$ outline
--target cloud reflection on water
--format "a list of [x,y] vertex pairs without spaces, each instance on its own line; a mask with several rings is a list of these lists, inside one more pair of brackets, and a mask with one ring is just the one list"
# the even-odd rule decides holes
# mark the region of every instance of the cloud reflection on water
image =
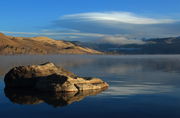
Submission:
[[122,85],[118,86],[113,86],[108,89],[108,91],[106,91],[101,95],[110,96],[108,95],[115,96],[125,96],[129,95],[144,94],[156,94],[160,93],[171,92],[174,87],[172,86],[155,85],[154,85]]

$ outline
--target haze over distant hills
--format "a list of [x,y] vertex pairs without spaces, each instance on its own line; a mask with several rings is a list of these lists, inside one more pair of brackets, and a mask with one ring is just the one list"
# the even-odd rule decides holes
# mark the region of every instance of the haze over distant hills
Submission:
[[79,45],[83,45],[88,47],[91,48],[101,51],[114,53],[125,54],[180,54],[180,37],[169,37],[167,38],[161,38],[145,39],[143,40],[144,44],[126,44],[119,45],[121,44],[102,43],[90,43],[74,42]]
[[102,43],[104,42],[99,43],[72,41],[68,41],[56,40],[46,37],[19,37],[7,36],[2,33],[0,33],[0,55],[19,54],[103,54],[102,52],[112,53],[121,54],[180,54],[180,37],[157,38],[149,39],[145,39],[143,40],[144,44],[121,44]]
[[0,33],[0,53],[1,55],[16,54],[103,54],[99,51],[96,51],[96,50],[84,47],[82,47],[67,41],[55,40],[52,39],[47,37],[30,37],[32,38],[24,37],[19,37],[7,36],[2,33]]

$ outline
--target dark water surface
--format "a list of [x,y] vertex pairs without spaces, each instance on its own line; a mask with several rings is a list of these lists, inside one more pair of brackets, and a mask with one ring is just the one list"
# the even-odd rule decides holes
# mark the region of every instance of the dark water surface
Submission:
[[[180,55],[164,55],[148,56],[144,55],[128,56],[95,56],[71,55],[65,56],[51,55],[49,56],[0,56],[0,118],[10,118],[14,117],[21,118],[51,118],[55,117],[68,118],[76,117],[89,118],[154,118],[180,118]],[[29,91],[24,91],[22,94],[15,91],[4,90],[4,85],[3,78],[5,73],[11,68],[18,65],[39,64],[48,61],[53,62],[57,65],[61,66],[81,76],[90,76],[102,78],[102,79],[110,84],[109,90],[103,91],[93,91],[84,93],[63,95],[61,94],[52,94],[36,93]]]

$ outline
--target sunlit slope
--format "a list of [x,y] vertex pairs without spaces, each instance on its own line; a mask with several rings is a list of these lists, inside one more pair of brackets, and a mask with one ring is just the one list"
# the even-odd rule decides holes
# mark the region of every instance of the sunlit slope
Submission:
[[25,37],[17,37],[7,36],[1,33],[0,34],[0,54],[102,54],[102,53],[93,49],[88,48],[80,46],[77,45],[67,41],[56,40],[46,37],[29,37],[31,38]]

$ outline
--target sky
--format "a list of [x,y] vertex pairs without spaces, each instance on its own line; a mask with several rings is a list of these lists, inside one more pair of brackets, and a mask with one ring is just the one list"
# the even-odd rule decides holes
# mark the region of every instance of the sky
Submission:
[[70,40],[104,42],[124,44],[129,44],[133,43],[144,44],[144,42],[140,39],[145,38],[152,38],[176,36],[180,36],[180,0],[2,0],[0,4],[0,12],[1,16],[0,21],[0,31],[8,35],[21,36],[47,36],[59,40]]

